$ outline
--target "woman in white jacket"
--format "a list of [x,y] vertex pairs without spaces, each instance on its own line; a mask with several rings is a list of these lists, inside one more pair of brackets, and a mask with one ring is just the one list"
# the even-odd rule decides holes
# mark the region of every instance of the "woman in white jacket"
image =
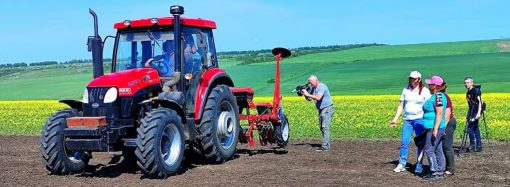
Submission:
[[[402,113],[404,114],[402,129],[401,144],[399,156],[399,163],[394,170],[396,172],[400,172],[405,171],[408,158],[409,145],[411,144],[412,135],[414,130],[415,135],[419,135],[424,129],[422,125],[423,111],[422,107],[426,100],[431,97],[430,91],[426,88],[424,89],[421,77],[421,73],[417,71],[412,71],[409,75],[408,79],[409,83],[403,90],[400,99],[400,103],[393,119],[390,123],[390,127],[395,127],[398,120]],[[422,173],[422,157],[420,157],[423,148],[419,147],[417,149],[417,160],[415,170],[415,174]]]

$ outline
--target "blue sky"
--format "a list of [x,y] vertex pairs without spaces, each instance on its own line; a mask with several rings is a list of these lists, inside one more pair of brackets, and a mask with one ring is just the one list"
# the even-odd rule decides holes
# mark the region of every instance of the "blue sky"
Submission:
[[[11,1],[0,1],[0,35],[3,39],[0,43],[0,63],[31,62],[50,60],[62,61],[74,59],[89,59],[91,54],[86,51],[86,39],[93,31],[91,16],[88,13],[88,7],[94,9],[99,16],[101,36],[114,35],[113,23],[127,19],[149,18],[169,15],[169,6],[175,4],[184,5],[186,17],[198,17],[215,20],[218,28],[215,32],[215,41],[219,51],[246,50],[272,48],[276,46],[293,47],[364,43],[404,44],[508,38],[510,37],[510,0],[455,0],[447,1],[425,0],[387,0],[327,1],[319,0],[265,1],[257,0],[235,1],[231,0],[199,1],[192,0],[182,1],[137,1],[133,0],[113,1],[101,1],[97,0],[81,1],[58,0],[50,1],[27,1],[23,0]],[[111,57],[111,39],[104,52],[106,58]]]

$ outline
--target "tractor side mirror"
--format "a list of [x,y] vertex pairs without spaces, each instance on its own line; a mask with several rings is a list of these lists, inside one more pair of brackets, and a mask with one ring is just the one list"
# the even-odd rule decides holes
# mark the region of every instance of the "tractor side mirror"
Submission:
[[197,47],[200,48],[207,48],[207,41],[206,34],[205,34],[202,32],[198,32],[197,36],[198,42]]
[[88,51],[89,52],[93,51],[92,50],[92,47],[93,37],[91,36],[89,36],[87,41]]

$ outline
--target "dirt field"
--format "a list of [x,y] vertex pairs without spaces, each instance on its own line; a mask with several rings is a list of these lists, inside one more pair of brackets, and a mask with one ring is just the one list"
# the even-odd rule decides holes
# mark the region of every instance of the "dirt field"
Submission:
[[235,159],[229,161],[222,165],[203,165],[187,161],[184,166],[183,173],[164,180],[158,180],[144,179],[136,166],[123,162],[119,154],[95,153],[91,165],[84,173],[67,176],[56,176],[48,175],[39,157],[37,137],[26,137],[0,136],[0,164],[2,171],[0,175],[0,186],[83,186],[87,185],[102,186],[137,186],[141,185],[158,186],[196,186],[200,185],[215,186],[225,185],[270,186],[276,185],[287,186],[400,186],[408,185],[415,186],[431,185],[440,186],[452,185],[457,186],[471,185],[486,186],[510,186],[510,145],[506,143],[500,143],[494,146],[493,154],[489,154],[487,148],[485,153],[467,155],[457,159],[457,168],[455,176],[447,178],[437,182],[424,181],[410,172],[395,173],[391,170],[395,167],[399,143],[388,141],[334,141],[330,152],[315,152],[318,141],[294,141],[288,148],[288,153],[276,152],[269,147],[261,147],[256,155],[251,156],[243,149],[239,150]]

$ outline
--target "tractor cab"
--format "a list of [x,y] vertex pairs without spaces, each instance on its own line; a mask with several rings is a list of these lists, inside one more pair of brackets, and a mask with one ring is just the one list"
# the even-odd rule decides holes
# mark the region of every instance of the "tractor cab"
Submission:
[[157,70],[159,80],[162,88],[153,90],[153,95],[160,95],[162,91],[166,91],[165,84],[169,81],[175,81],[172,91],[176,91],[183,94],[171,93],[165,93],[164,97],[171,100],[174,100],[185,109],[186,113],[195,113],[195,95],[196,89],[199,83],[199,79],[205,70],[218,67],[215,57],[216,55],[212,31],[216,26],[213,21],[202,19],[180,18],[180,24],[177,32],[175,32],[175,17],[164,17],[160,18],[156,18],[132,20],[126,20],[115,24],[114,27],[118,30],[116,38],[112,60],[112,73],[148,68]]

